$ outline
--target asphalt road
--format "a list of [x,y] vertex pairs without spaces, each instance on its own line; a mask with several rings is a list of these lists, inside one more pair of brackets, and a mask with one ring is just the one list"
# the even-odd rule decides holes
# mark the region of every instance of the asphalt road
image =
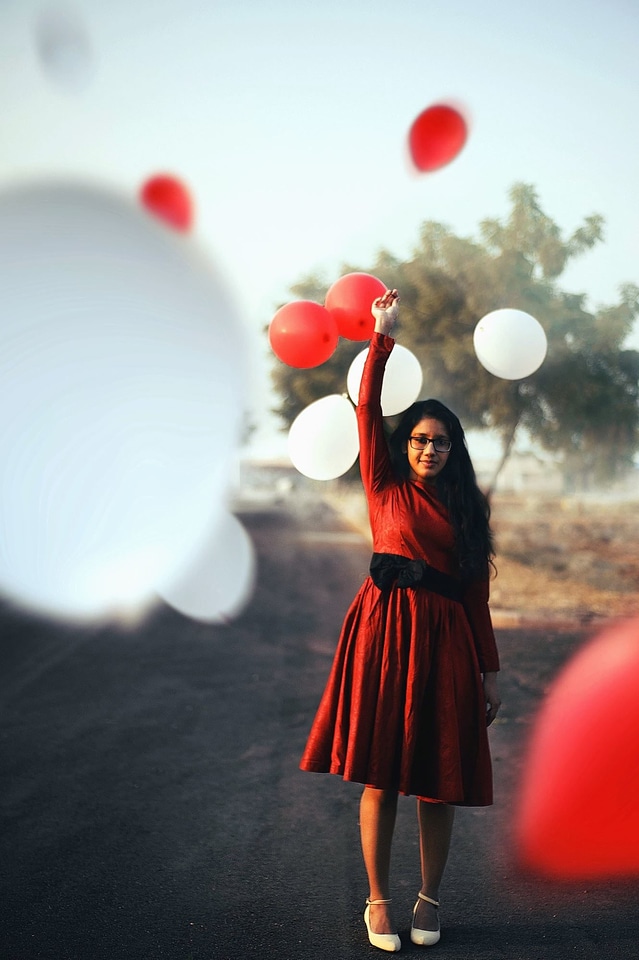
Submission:
[[[293,497],[284,505],[246,508],[238,512],[257,546],[259,580],[246,612],[229,626],[202,625],[161,606],[136,629],[66,627],[1,607],[0,696],[1,845],[0,850],[0,960],[252,960],[348,960],[382,955],[368,944],[362,920],[366,883],[358,845],[358,787],[333,777],[299,772],[297,764],[327,673],[343,614],[367,568],[370,548],[323,504]],[[502,714],[491,730],[497,803],[491,808],[459,810],[452,852],[442,892],[443,940],[430,952],[443,960],[526,960],[639,958],[638,884],[552,884],[520,875],[512,857],[510,826],[527,733],[547,683],[586,635],[530,628],[497,632],[503,661]],[[406,956],[424,955],[407,940],[410,912],[420,883],[414,799],[400,799],[393,867],[395,903]]]

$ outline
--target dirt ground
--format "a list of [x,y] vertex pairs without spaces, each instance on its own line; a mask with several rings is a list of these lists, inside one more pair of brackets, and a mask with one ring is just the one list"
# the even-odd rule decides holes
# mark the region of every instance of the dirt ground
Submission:
[[585,621],[601,617],[615,617],[639,614],[639,501],[609,502],[604,500],[511,498],[503,496],[494,500],[493,516],[497,545],[497,561],[498,575],[492,586],[492,604],[497,608],[519,610],[530,616],[558,614],[567,618]]
[[[496,627],[525,621],[566,621],[586,623],[600,619],[639,615],[639,500],[621,502],[597,498],[557,498],[503,495],[495,495],[492,504],[492,523],[496,540],[496,575],[491,584],[491,609]],[[327,498],[351,524],[370,537],[364,497],[361,490],[336,486],[327,492]]]

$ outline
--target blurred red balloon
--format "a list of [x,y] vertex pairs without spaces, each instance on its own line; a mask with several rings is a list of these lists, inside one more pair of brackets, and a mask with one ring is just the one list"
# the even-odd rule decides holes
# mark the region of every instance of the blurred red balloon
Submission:
[[355,272],[344,275],[333,284],[328,291],[325,300],[325,307],[334,318],[340,335],[345,338],[356,341],[369,339],[372,335],[375,321],[371,311],[373,301],[382,295],[387,289],[380,279],[368,274]]
[[408,139],[410,155],[417,169],[424,172],[430,172],[446,165],[458,155],[467,140],[467,124],[461,113],[450,105],[438,104],[427,108],[416,118],[410,129]]
[[140,191],[140,198],[143,205],[152,213],[177,230],[186,231],[191,227],[193,219],[193,204],[189,193],[185,186],[175,177],[163,174],[154,176],[145,182]]
[[269,329],[269,340],[272,350],[280,360],[292,367],[307,368],[318,366],[328,360],[336,348],[339,337],[336,321],[321,304],[312,301],[300,300],[286,304],[277,311],[272,320]]
[[522,865],[541,874],[563,880],[619,878],[639,875],[639,618],[608,628],[578,652],[555,681],[535,723],[527,757],[516,820],[515,837]]

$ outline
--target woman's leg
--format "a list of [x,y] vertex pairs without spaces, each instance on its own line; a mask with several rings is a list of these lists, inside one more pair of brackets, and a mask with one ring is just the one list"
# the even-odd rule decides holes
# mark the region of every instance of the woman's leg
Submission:
[[[422,881],[421,893],[435,900],[439,900],[439,887],[446,866],[450,845],[455,813],[454,807],[444,803],[434,803],[418,800],[417,807],[419,828]],[[431,930],[438,929],[437,913],[433,905],[419,899],[414,924],[418,929]]]
[[[391,849],[396,816],[398,795],[396,791],[375,789],[367,786],[363,791],[360,803],[360,828],[362,851],[370,887],[369,900],[389,899],[389,880]],[[378,904],[370,906],[370,918],[371,930],[376,933],[395,933],[387,904]]]

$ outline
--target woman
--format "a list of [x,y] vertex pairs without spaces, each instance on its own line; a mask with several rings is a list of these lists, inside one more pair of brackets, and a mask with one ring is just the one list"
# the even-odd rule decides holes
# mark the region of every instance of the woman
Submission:
[[398,793],[417,796],[422,879],[411,926],[411,942],[426,946],[439,941],[439,888],[447,860],[456,805],[478,806],[492,804],[492,774],[486,727],[494,720],[500,705],[496,680],[499,662],[488,606],[488,576],[493,554],[487,502],[478,488],[459,419],[440,402],[432,400],[418,402],[406,411],[388,444],[385,439],[380,399],[384,368],[395,342],[391,337],[398,313],[398,291],[392,290],[374,302],[375,328],[361,382],[357,411],[360,440],[360,467],[369,509],[374,551],[369,573],[346,615],[332,669],[300,766],[306,771],[334,773],[365,785],[360,804],[361,845],[370,887],[364,917],[371,944],[394,953],[401,945],[390,911],[389,868]]

